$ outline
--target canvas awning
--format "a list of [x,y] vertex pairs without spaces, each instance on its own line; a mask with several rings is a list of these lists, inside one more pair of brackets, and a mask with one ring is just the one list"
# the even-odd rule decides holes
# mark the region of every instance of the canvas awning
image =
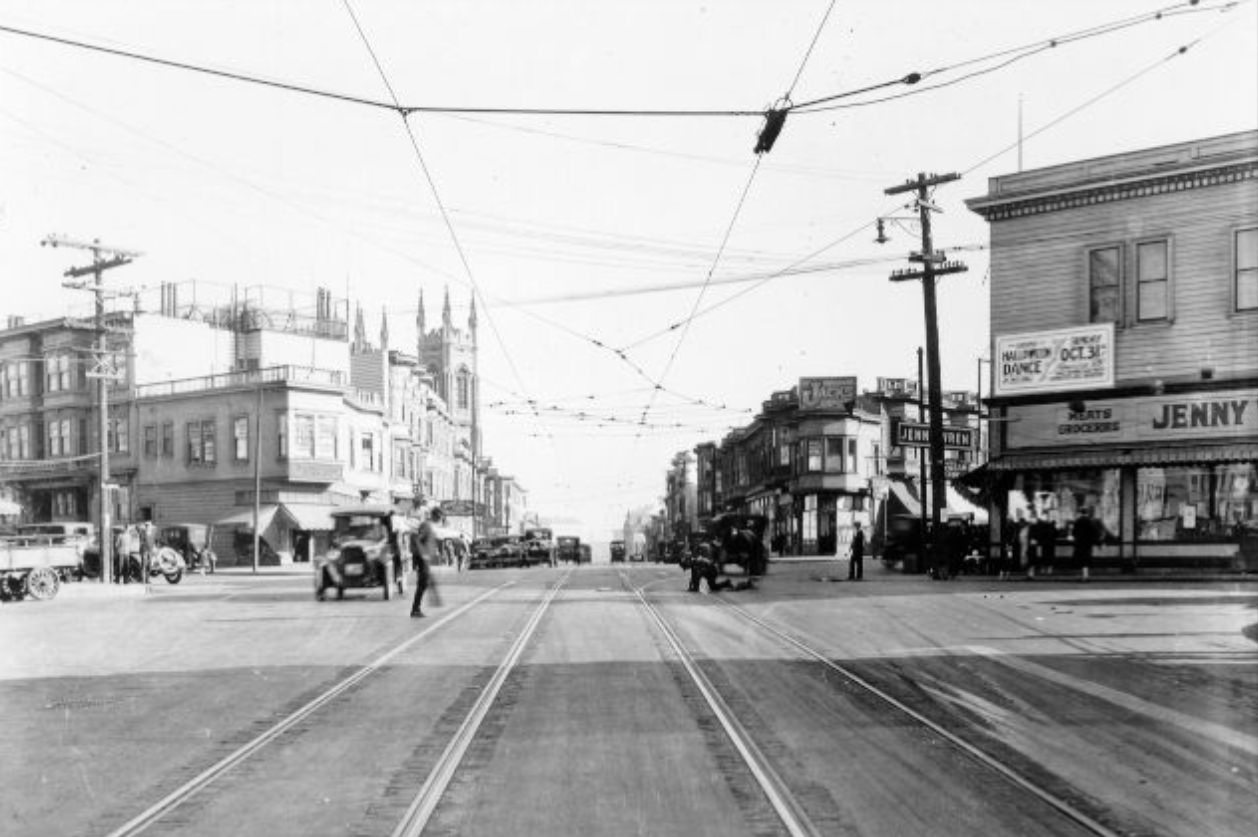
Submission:
[[4,498],[0,498],[0,515],[18,515],[22,513],[22,506],[14,501]]
[[1153,446],[1138,448],[1057,451],[1053,452],[1007,454],[989,462],[988,467],[993,471],[1007,472],[1049,470],[1089,469],[1133,465],[1163,465],[1209,463],[1246,462],[1258,461],[1258,444],[1237,443],[1220,445]]
[[[226,528],[243,528],[252,531],[254,523],[254,511],[253,507],[240,509],[214,522],[216,526]],[[265,531],[270,525],[279,509],[279,505],[264,505],[260,507],[258,521],[260,530]]]
[[[987,523],[989,518],[988,511],[964,498],[956,489],[949,485],[945,489],[946,504],[944,510],[945,517],[968,517],[978,524]],[[920,518],[922,511],[915,489],[901,480],[892,479],[889,484],[891,496],[902,509],[901,513]],[[926,495],[927,510],[931,510],[931,493],[928,485]]]
[[285,514],[296,524],[295,528],[303,530],[322,531],[330,531],[334,528],[331,514],[335,507],[330,505],[314,504],[285,503],[280,505]]

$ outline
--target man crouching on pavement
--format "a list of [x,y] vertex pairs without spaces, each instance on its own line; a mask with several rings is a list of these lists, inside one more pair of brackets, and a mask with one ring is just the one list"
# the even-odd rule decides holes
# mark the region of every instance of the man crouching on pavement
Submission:
[[700,581],[706,579],[709,592],[713,592],[724,589],[730,589],[733,585],[729,579],[718,579],[719,571],[712,555],[712,547],[705,543],[699,545],[694,555],[691,559],[690,570],[691,575],[689,587],[689,592],[700,592]]

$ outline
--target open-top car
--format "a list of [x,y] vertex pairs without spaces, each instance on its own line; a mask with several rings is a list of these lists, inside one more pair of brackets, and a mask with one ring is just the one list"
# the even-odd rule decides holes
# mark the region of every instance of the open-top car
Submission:
[[214,573],[217,565],[217,557],[210,547],[213,535],[213,526],[204,524],[178,523],[160,525],[157,536],[158,544],[173,549],[183,556],[187,569],[196,571]]
[[394,526],[410,529],[411,523],[387,505],[366,505],[339,509],[332,512],[333,525],[329,550],[316,558],[314,566],[314,582],[316,598],[322,601],[328,588],[336,589],[337,598],[343,598],[346,588],[381,588],[383,600],[389,600],[395,591],[402,594],[404,574]]

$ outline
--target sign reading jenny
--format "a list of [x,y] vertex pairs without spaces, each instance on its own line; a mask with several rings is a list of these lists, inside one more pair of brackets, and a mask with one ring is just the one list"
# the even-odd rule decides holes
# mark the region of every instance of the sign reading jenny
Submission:
[[[897,421],[895,425],[895,446],[928,447],[930,443],[929,438],[929,425],[924,423]],[[971,428],[943,426],[944,447],[948,449],[967,450],[974,448],[973,432]]]
[[1114,386],[1114,323],[1102,323],[1075,328],[997,336],[995,341],[994,390],[997,396],[1025,393],[1087,389]]
[[799,378],[799,409],[828,409],[839,410],[846,409],[846,404],[857,399],[857,378],[853,376],[837,377]]

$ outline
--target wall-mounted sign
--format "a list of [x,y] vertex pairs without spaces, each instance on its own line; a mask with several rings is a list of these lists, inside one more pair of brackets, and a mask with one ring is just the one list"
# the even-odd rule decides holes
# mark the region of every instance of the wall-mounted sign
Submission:
[[841,410],[846,409],[847,403],[855,400],[857,396],[857,378],[853,376],[841,377],[801,378],[799,382],[799,409],[826,409]]
[[471,500],[447,500],[441,501],[440,506],[444,514],[448,516],[471,516],[473,513],[473,504]]
[[1100,388],[1114,386],[1114,323],[1104,323],[1075,328],[997,336],[995,340],[994,391],[997,396],[1030,393]]
[[1007,447],[1014,448],[1125,443],[1154,443],[1173,440],[1220,440],[1258,437],[1258,390],[1247,389],[1166,396],[1153,396],[1120,400],[1088,401],[1078,410],[1063,404],[1027,405],[1010,408],[1006,431]]
[[[894,421],[895,446],[928,447],[930,443],[929,438],[929,424],[905,421]],[[963,450],[968,450],[974,448],[973,433],[972,428],[945,426],[943,430],[945,448]]]

